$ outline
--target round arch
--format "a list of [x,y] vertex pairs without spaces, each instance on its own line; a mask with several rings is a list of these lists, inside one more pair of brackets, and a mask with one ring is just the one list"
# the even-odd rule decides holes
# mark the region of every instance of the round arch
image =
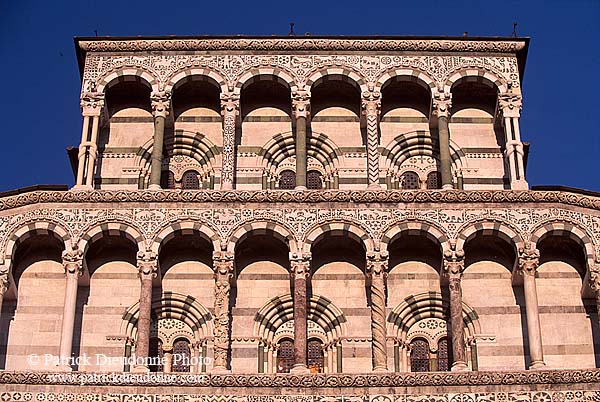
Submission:
[[198,81],[204,81],[210,83],[220,90],[221,93],[226,93],[228,90],[226,81],[223,76],[212,68],[190,67],[178,72],[170,78],[165,87],[165,91],[170,92],[175,91],[182,85],[189,82]]
[[201,237],[213,245],[213,251],[220,251],[220,238],[216,230],[205,223],[183,219],[175,222],[168,223],[159,229],[153,239],[150,248],[151,251],[158,255],[162,246],[178,234],[190,234],[199,233]]
[[129,67],[125,67],[117,70],[110,71],[105,75],[97,80],[96,91],[99,92],[106,92],[107,89],[121,82],[132,81],[136,81],[148,87],[153,91],[158,91],[159,89],[158,79],[149,72],[141,68]]
[[303,240],[303,247],[302,251],[305,253],[310,253],[312,245],[324,234],[332,232],[340,232],[359,242],[363,247],[367,253],[375,251],[374,241],[367,231],[355,223],[348,221],[341,221],[337,220],[316,224],[307,230]]
[[248,222],[234,229],[229,237],[227,244],[227,252],[234,253],[238,244],[251,234],[260,234],[273,233],[275,237],[287,245],[291,253],[297,252],[297,242],[292,230],[278,222],[268,220]]
[[436,82],[426,73],[420,70],[412,68],[397,69],[392,67],[384,72],[377,80],[376,85],[377,90],[381,91],[390,82],[395,79],[402,81],[407,81],[415,83],[426,89],[431,94],[436,87]]
[[145,250],[145,240],[140,230],[131,223],[119,221],[109,221],[96,224],[85,231],[78,243],[78,249],[83,251],[85,256],[90,245],[106,234],[113,235],[122,235],[138,247],[138,251],[142,251]]
[[253,67],[243,72],[238,77],[234,89],[234,93],[241,94],[241,91],[253,83],[258,81],[267,80],[274,80],[293,91],[297,90],[296,80],[293,73],[279,66],[277,68],[266,66],[260,66],[258,67]]
[[457,230],[458,236],[456,240],[456,249],[464,250],[464,245],[479,233],[498,237],[507,242],[512,247],[516,255],[518,255],[518,250],[524,246],[524,238],[516,228],[506,222],[498,220],[478,220],[480,221],[470,222],[464,225]]
[[420,234],[425,236],[439,246],[442,254],[451,247],[448,242],[448,236],[443,228],[434,223],[420,220],[409,220],[411,221],[399,222],[394,222],[390,224],[382,231],[383,235],[379,243],[380,251],[386,251],[391,243],[393,243],[397,238],[403,234]]
[[595,249],[592,236],[588,234],[587,230],[574,222],[562,220],[552,220],[540,224],[531,231],[530,241],[536,245],[546,237],[552,235],[565,236],[574,241],[581,246],[585,254],[586,267],[588,272],[594,266],[595,256]]
[[36,235],[51,235],[61,242],[63,245],[64,250],[69,251],[74,249],[71,235],[68,230],[58,223],[49,221],[31,221],[27,222],[24,222],[15,228],[8,234],[4,249],[4,263],[10,267],[12,264],[15,253],[19,245],[27,239]]
[[341,67],[330,67],[320,68],[309,75],[306,81],[306,87],[312,91],[315,86],[321,81],[331,78],[340,80],[349,83],[358,89],[360,93],[359,95],[369,90],[366,78],[359,72],[347,66]]
[[495,89],[497,93],[503,93],[508,91],[508,85],[505,80],[493,72],[474,68],[468,68],[464,69],[460,69],[449,76],[444,85],[444,92],[449,93],[451,92],[453,87],[460,81],[469,82],[476,82],[484,84]]
[[[197,342],[213,336],[212,316],[206,307],[197,301],[194,297],[173,292],[163,292],[160,299],[152,302],[152,311],[155,319],[168,318],[176,319],[185,323],[192,329]],[[139,313],[139,301],[126,310],[122,317],[120,333],[127,336],[130,339],[136,339],[137,333],[137,324]]]
[[[289,321],[293,320],[293,301],[291,293],[274,297],[258,310],[254,319],[254,335],[266,344],[271,344],[274,339],[275,333],[280,326]],[[329,343],[335,343],[347,334],[346,319],[342,311],[328,299],[322,296],[314,295],[308,301],[308,306],[307,319],[314,322],[324,329]]]
[[[387,320],[387,332],[389,336],[405,341],[409,329],[417,322],[426,318],[438,318],[446,321],[450,316],[450,312],[449,301],[444,300],[441,293],[437,292],[424,292],[418,294],[409,296],[391,311]],[[481,328],[476,311],[464,302],[462,304],[462,313],[465,326],[465,332],[468,338],[472,338],[481,332]]]

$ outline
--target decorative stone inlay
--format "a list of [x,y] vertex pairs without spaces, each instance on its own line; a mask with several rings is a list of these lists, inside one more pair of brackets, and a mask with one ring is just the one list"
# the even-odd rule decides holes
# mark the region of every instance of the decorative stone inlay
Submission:
[[448,335],[448,329],[446,321],[438,318],[427,318],[417,322],[411,326],[406,335],[406,342],[409,343],[413,339],[418,337],[425,338],[428,342],[433,352],[437,351],[438,344],[440,340]]
[[162,346],[164,350],[171,350],[173,347],[173,343],[179,338],[184,338],[190,341],[190,342],[195,339],[192,329],[184,322],[180,320],[169,318],[164,318],[157,321],[151,321],[150,334],[151,337],[155,336],[162,340]]

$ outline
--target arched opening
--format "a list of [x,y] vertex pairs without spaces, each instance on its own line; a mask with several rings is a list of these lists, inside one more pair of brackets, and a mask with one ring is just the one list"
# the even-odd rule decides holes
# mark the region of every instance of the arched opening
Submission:
[[[314,295],[321,295],[327,298],[343,311],[352,311],[346,317],[348,326],[353,329],[353,336],[360,337],[371,337],[370,311],[371,295],[365,279],[366,257],[365,250],[360,240],[350,232],[344,232],[335,230],[323,233],[313,243],[311,248],[312,258],[311,276],[309,292]],[[344,354],[344,365],[351,367],[356,371],[369,372],[372,368],[371,355],[371,348],[369,344],[353,345],[354,353]],[[340,291],[339,283],[344,283],[344,292]]]
[[[339,75],[326,75],[315,82],[311,89],[311,107],[309,131],[309,137],[322,133],[326,135],[333,143],[342,144],[346,147],[351,148],[356,152],[366,152],[366,127],[361,127],[361,91],[357,83],[345,76]],[[367,183],[366,175],[354,176],[350,173],[344,171],[339,176],[337,184],[341,188],[352,188],[363,189]],[[366,168],[366,161],[364,167]]]
[[182,184],[182,189],[187,190],[196,190],[200,188],[200,183],[199,176],[197,172],[193,170],[189,170],[185,172],[184,173],[181,180]]
[[148,364],[150,372],[164,372],[164,367],[163,362],[165,361],[164,356],[163,343],[161,339],[157,337],[151,337],[149,343],[149,364]]
[[[483,333],[495,334],[495,342],[487,342],[481,341],[477,343],[478,364],[480,370],[517,369],[522,370],[529,366],[529,350],[523,288],[513,282],[513,269],[516,259],[516,246],[505,237],[497,234],[486,234],[482,231],[478,231],[466,241],[464,246],[465,258],[465,269],[462,280],[463,301],[468,304],[478,309]],[[482,298],[482,291],[486,293]]]
[[308,339],[307,348],[307,353],[308,367],[311,373],[323,373],[325,365],[324,357],[323,342],[319,339],[314,338]]
[[53,365],[45,366],[43,361],[38,365],[30,365],[28,357],[33,354],[45,354],[58,355],[61,332],[62,315],[65,289],[65,275],[61,255],[65,245],[52,234],[34,234],[17,243],[13,258],[13,277],[16,287],[5,294],[1,313],[3,318],[14,317],[10,320],[0,320],[0,368],[14,371],[51,370]]
[[291,339],[285,338],[280,341],[278,345],[277,356],[277,373],[289,373],[295,362],[294,357],[294,341]]
[[[121,233],[113,234],[104,231],[101,236],[92,240],[85,255],[85,260],[89,273],[89,287],[79,287],[77,306],[81,313],[75,315],[82,318],[81,328],[87,328],[79,334],[74,333],[74,344],[80,342],[82,355],[94,356],[97,347],[101,347],[105,355],[122,356],[125,345],[106,340],[107,335],[119,333],[123,311],[126,307],[139,301],[140,287],[137,265],[137,245]],[[79,370],[107,372],[105,371],[123,371],[123,365],[115,362],[100,362],[96,359],[88,359],[90,365],[79,367]],[[118,280],[118,286],[114,285]]]
[[598,327],[595,300],[581,298],[586,295],[582,287],[586,272],[585,251],[581,244],[565,232],[559,234],[550,232],[537,241],[537,247],[540,252],[539,266],[537,270],[536,284],[537,290],[544,359],[548,366],[562,369],[591,368],[600,366],[600,347],[593,342],[598,339]]
[[418,174],[412,171],[407,171],[402,174],[400,184],[401,189],[408,190],[418,189],[421,187],[420,180]]
[[323,183],[322,176],[320,172],[315,170],[310,170],[307,174],[307,188],[310,190],[319,190],[323,188]]
[[410,356],[411,372],[426,372],[431,371],[430,364],[430,358],[429,354],[430,349],[429,344],[425,339],[418,338],[411,340],[410,349]]
[[296,186],[296,175],[294,171],[290,170],[285,170],[280,173],[279,180],[279,189],[286,190],[293,190]]
[[[466,76],[460,79],[454,83],[451,89],[452,97],[452,104],[449,128],[452,141],[460,148],[468,148],[476,144],[477,148],[484,149],[488,152],[499,153],[505,151],[505,143],[504,132],[501,125],[495,118],[497,105],[498,90],[495,84],[483,78]],[[504,158],[488,158],[479,170],[479,175],[483,177],[497,177],[499,172],[504,172],[503,182],[495,183],[496,188],[506,188],[507,184],[508,171],[505,167]],[[478,184],[477,181],[467,176],[464,180],[465,188],[469,189],[469,185]]]
[[388,307],[394,307],[411,294],[430,291],[440,292],[440,270],[442,263],[441,247],[438,241],[431,239],[423,232],[401,232],[390,241],[388,246],[389,262],[387,283],[388,295]]
[[190,344],[188,340],[184,338],[179,338],[173,343],[172,372],[190,372],[191,364],[191,351]]

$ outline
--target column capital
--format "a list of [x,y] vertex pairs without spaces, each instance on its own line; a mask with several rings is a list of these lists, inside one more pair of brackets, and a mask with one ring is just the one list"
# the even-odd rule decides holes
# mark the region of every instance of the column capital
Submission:
[[595,265],[594,269],[590,270],[589,280],[589,284],[591,288],[596,294],[596,295],[600,296],[600,265]]
[[438,90],[433,93],[433,108],[432,113],[439,118],[444,117],[448,118],[450,113],[450,109],[452,106],[452,95],[451,93]]
[[311,95],[308,90],[298,90],[291,93],[292,102],[292,111],[295,118],[303,117],[307,118],[310,112],[310,101]]
[[381,107],[381,93],[378,91],[366,91],[362,93],[361,99],[362,97],[361,103],[362,111],[366,116],[379,115]]
[[149,251],[138,251],[137,258],[138,275],[142,280],[144,277],[148,277],[155,278],[157,275],[159,262],[157,254],[153,252]]
[[372,276],[382,276],[386,275],[388,268],[388,258],[389,256],[387,251],[380,252],[378,251],[373,251],[366,254],[367,260],[366,269],[368,274]]
[[310,272],[311,253],[290,253],[290,264],[291,272],[294,277],[300,279],[304,278],[305,279],[309,276]]
[[82,111],[82,116],[100,116],[104,105],[104,101],[105,97],[104,93],[98,92],[83,92],[80,99],[80,104]]
[[453,248],[445,251],[443,257],[443,265],[444,273],[450,277],[460,277],[460,276],[464,270],[464,259],[465,255],[463,249],[457,249]]
[[62,260],[63,266],[67,275],[72,274],[76,274],[79,276],[81,276],[83,272],[83,251],[78,249],[76,250],[64,250],[62,253]]
[[232,115],[232,114],[236,115],[239,113],[240,103],[240,95],[232,92],[228,93],[221,93],[220,97],[221,107],[221,113],[223,116],[228,115]]
[[501,112],[503,117],[507,118],[514,117],[519,118],[521,113],[522,107],[522,95],[510,92],[506,92],[498,95],[498,106]]
[[169,114],[171,96],[170,92],[160,90],[159,91],[152,92],[150,99],[151,99],[151,103],[152,113],[154,117],[161,117],[166,118]]
[[521,273],[534,276],[538,266],[539,262],[540,253],[538,249],[528,243],[526,246],[519,249],[518,264],[518,268]]
[[233,253],[225,251],[213,251],[213,263],[215,275],[216,279],[223,278],[229,279],[233,276],[234,264],[234,257]]

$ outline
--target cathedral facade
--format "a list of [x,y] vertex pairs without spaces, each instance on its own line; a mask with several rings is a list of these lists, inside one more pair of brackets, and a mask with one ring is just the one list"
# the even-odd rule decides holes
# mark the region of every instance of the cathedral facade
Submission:
[[0,197],[0,395],[3,401],[60,400],[236,401],[449,401],[580,401],[600,399],[600,206],[599,194],[564,188],[529,189],[525,176],[529,146],[521,136],[522,84],[529,40],[525,38],[293,37],[197,37],[75,38],[81,77],[82,132],[79,147],[68,149],[76,181],[72,189],[42,188],[7,193]]

